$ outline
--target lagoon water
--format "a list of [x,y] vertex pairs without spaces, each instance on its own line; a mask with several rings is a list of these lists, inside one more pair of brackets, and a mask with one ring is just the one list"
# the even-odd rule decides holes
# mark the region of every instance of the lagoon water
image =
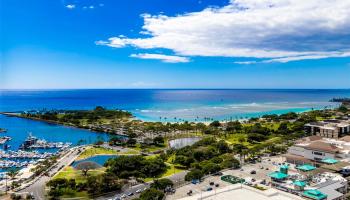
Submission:
[[[69,142],[73,145],[77,145],[80,141],[80,144],[88,144],[96,142],[98,139],[102,139],[108,142],[108,135],[104,133],[98,133],[87,130],[79,129],[71,127],[67,127],[59,125],[47,123],[46,122],[30,120],[26,119],[13,117],[9,117],[4,115],[0,115],[0,127],[7,129],[7,133],[0,133],[0,136],[9,136],[13,139],[6,143],[12,146],[7,150],[17,150],[26,138],[29,132],[40,139],[44,139],[50,142]],[[0,149],[3,149],[3,145],[0,145]]]
[[169,145],[171,148],[178,149],[182,148],[186,146],[190,146],[197,142],[201,140],[201,137],[190,137],[188,138],[180,138],[172,140],[169,141]]
[[104,106],[108,108],[116,108],[131,111],[137,118],[148,121],[177,121],[181,120],[196,121],[204,121],[208,118],[221,120],[228,119],[237,119],[260,116],[264,114],[269,114],[274,113],[279,114],[292,111],[297,112],[306,111],[312,109],[320,109],[338,105],[328,101],[335,97],[350,97],[350,90],[304,89],[243,89],[221,90],[215,90],[165,89],[139,89],[135,90],[127,89],[105,89],[101,90],[95,89],[93,90],[0,90],[0,111],[14,111],[49,109],[91,109],[98,105]]
[[97,163],[98,164],[102,166],[104,166],[104,164],[110,159],[118,157],[115,155],[96,155],[98,156],[93,156],[86,159],[78,160],[79,161],[74,161],[72,164],[73,167],[76,167],[79,163],[88,161]]

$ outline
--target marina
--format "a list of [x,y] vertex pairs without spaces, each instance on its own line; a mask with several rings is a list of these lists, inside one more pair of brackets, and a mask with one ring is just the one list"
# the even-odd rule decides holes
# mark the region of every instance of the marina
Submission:
[[10,136],[3,136],[1,137],[0,138],[0,145],[4,144],[13,138],[9,137]]
[[54,148],[59,149],[65,149],[69,147],[73,143],[66,142],[68,143],[58,142],[47,142],[47,141],[43,139],[39,139],[31,134],[30,132],[29,135],[23,143],[19,148],[22,149],[26,150],[31,149],[50,149]]
[[93,143],[97,140],[97,136],[107,141],[107,135],[103,133],[100,133],[74,128],[37,121],[13,117],[8,117],[4,115],[0,115],[0,126],[3,133],[6,129],[6,135],[1,135],[0,140],[0,171],[7,171],[13,168],[17,168],[19,169],[27,167],[28,165],[35,164],[40,160],[47,159],[72,146]]

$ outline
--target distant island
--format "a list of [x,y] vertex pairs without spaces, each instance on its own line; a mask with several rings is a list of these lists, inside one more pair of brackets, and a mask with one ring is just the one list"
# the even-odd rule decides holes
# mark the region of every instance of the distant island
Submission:
[[347,103],[350,103],[350,98],[344,97],[346,98],[333,98],[329,101],[332,102]]

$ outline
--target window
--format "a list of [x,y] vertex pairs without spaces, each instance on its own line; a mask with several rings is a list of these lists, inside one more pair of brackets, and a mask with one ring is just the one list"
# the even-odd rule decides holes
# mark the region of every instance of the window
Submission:
[[320,152],[313,151],[312,153],[315,155],[324,156],[324,153]]

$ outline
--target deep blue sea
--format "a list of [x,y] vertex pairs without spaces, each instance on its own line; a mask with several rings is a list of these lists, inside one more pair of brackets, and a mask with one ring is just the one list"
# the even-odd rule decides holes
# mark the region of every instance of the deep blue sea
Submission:
[[[26,90],[22,91],[18,90],[0,90],[0,111],[22,111],[48,109],[91,109],[99,105],[109,108],[121,109],[131,111],[136,118],[148,121],[180,121],[184,120],[195,121],[205,121],[211,118],[219,120],[232,119],[239,119],[253,117],[257,117],[269,113],[275,113],[279,114],[292,111],[299,112],[315,109],[321,109],[325,107],[333,107],[338,105],[328,101],[334,97],[350,97],[350,90],[237,90],[168,90],[164,89],[160,90],[153,89],[137,90],[124,90]],[[14,138],[6,144],[11,145],[10,150],[17,150],[20,144],[23,142],[30,132],[37,137],[52,142],[71,142],[74,146],[81,140],[85,143],[94,143],[100,137],[108,140],[108,135],[70,127],[66,127],[49,123],[0,115],[0,128],[8,129],[7,133],[0,133],[0,135],[6,135]]]
[[324,90],[320,89],[314,90],[280,89],[249,89],[215,90],[163,89],[146,89],[142,90],[122,89],[105,90],[27,90],[23,91],[17,90],[2,90],[0,97],[0,111],[16,111],[48,109],[91,109],[98,105],[104,106],[108,108],[116,108],[131,111],[137,118],[148,121],[177,121],[181,120],[198,121],[204,121],[208,118],[212,118],[221,120],[228,119],[237,119],[251,117],[257,117],[267,113],[275,113],[279,114],[291,111],[300,112],[312,109],[319,109],[329,106],[337,105],[328,101],[334,97],[350,97],[350,89],[346,90]]

